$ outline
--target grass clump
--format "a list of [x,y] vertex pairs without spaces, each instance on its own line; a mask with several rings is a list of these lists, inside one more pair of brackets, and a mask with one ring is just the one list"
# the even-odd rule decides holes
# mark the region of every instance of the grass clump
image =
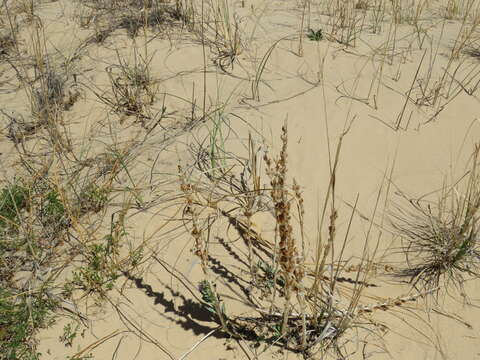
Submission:
[[81,2],[79,21],[82,27],[87,28],[93,25],[95,34],[92,38],[93,42],[102,43],[117,29],[124,29],[131,38],[135,38],[140,35],[145,33],[149,30],[157,30],[157,35],[164,34],[170,28],[180,24],[183,15],[179,10],[179,2],[167,2],[159,0],[140,0],[142,1],[126,0],[115,1],[109,0],[89,0]]
[[234,64],[238,56],[242,53],[243,49],[239,20],[236,13],[231,13],[229,2],[225,0],[217,0],[219,1],[209,3],[209,15],[206,15],[206,21],[204,20],[198,35],[201,36],[202,43],[208,45],[215,55],[214,60],[215,64],[225,71]]
[[393,226],[400,235],[404,243],[403,249],[407,257],[407,267],[401,271],[399,275],[408,277],[413,285],[429,289],[433,289],[442,286],[446,287],[453,286],[461,290],[466,279],[480,276],[480,230],[479,226],[480,204],[480,175],[478,171],[480,146],[477,145],[473,154],[471,168],[465,177],[464,192],[461,188],[462,182],[457,183],[455,187],[443,190],[438,201],[434,203],[427,203],[419,201],[410,201],[411,206],[405,209],[401,209],[391,217]]
[[46,122],[49,118],[56,117],[61,108],[62,108],[65,94],[65,82],[59,74],[52,70],[47,70],[42,78],[41,85],[40,87],[33,90],[32,109],[32,113],[34,117],[38,118],[41,123]]
[[26,68],[15,69],[22,84],[26,89],[29,96],[30,114],[25,116],[21,114],[15,114],[11,115],[5,112],[4,115],[9,119],[7,137],[11,139],[14,143],[22,143],[27,137],[36,133],[41,129],[45,129],[49,134],[52,140],[56,145],[61,144],[63,149],[67,149],[66,140],[66,135],[62,133],[60,128],[62,124],[64,111],[71,109],[80,96],[80,92],[76,89],[68,81],[69,75],[63,71],[60,71],[50,64],[48,57],[41,57],[40,54],[34,67],[39,70],[35,77],[30,76]]
[[110,66],[107,71],[110,81],[113,97],[106,101],[113,107],[114,111],[129,116],[134,116],[142,122],[149,117],[148,112],[148,108],[155,102],[158,89],[157,85],[150,72],[150,62],[135,54],[135,61],[133,65],[129,64],[118,55],[119,65]]

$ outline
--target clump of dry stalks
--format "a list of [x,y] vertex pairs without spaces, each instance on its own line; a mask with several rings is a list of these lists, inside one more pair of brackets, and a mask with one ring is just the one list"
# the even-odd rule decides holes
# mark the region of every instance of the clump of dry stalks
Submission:
[[[292,298],[292,294],[296,289],[303,315],[305,310],[305,289],[303,283],[303,279],[305,275],[304,264],[304,256],[300,257],[298,253],[291,223],[292,219],[290,214],[291,208],[290,194],[287,188],[287,128],[286,125],[282,128],[282,147],[279,158],[275,160],[270,159],[267,155],[263,156],[267,167],[267,173],[270,178],[270,183],[272,188],[270,192],[274,207],[274,212],[277,228],[279,238],[277,260],[279,266],[281,278],[283,278],[285,299],[282,324],[281,329],[281,335],[285,336],[288,329],[288,321],[290,314],[290,309]],[[302,325],[302,347],[306,347],[306,325],[304,321]],[[294,188],[300,208],[303,202],[297,184]]]
[[[207,282],[202,281],[200,289],[205,306],[216,314],[222,329],[232,337],[277,346],[310,356],[316,353],[332,350],[342,352],[339,339],[351,329],[375,327],[367,315],[376,310],[387,310],[415,300],[424,294],[382,301],[372,305],[361,304],[362,293],[370,284],[366,281],[373,264],[365,256],[355,278],[346,277],[343,271],[348,272],[343,256],[343,249],[334,259],[332,254],[336,241],[336,222],[338,215],[337,209],[332,206],[328,226],[327,242],[323,243],[320,230],[316,239],[319,249],[312,262],[307,262],[305,254],[306,241],[304,230],[304,215],[303,200],[300,187],[295,181],[289,186],[287,173],[288,163],[288,132],[285,124],[281,136],[282,148],[277,159],[265,153],[262,163],[258,161],[258,149],[249,138],[249,159],[241,159],[230,154],[224,158],[234,159],[235,165],[225,165],[213,168],[211,164],[221,164],[219,160],[212,162],[208,157],[213,155],[201,147],[194,150],[197,172],[188,173],[180,168],[181,189],[185,200],[183,220],[194,240],[193,251],[199,258]],[[221,243],[234,260],[240,261],[247,268],[237,274],[237,284],[248,282],[249,288],[243,290],[252,313],[247,315],[230,313],[227,301],[222,301],[217,285],[221,279],[212,277],[217,262],[213,261],[212,248]],[[275,237],[269,238],[256,231],[252,218],[260,212],[270,212],[275,228]],[[229,235],[224,230],[234,228],[245,247],[245,258],[235,253],[222,239]],[[265,165],[264,173],[268,176],[270,185],[261,187],[261,165]],[[238,174],[234,171],[239,165],[242,169]]]

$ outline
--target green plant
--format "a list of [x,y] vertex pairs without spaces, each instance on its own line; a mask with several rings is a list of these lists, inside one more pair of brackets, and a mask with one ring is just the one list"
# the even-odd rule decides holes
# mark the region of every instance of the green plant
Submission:
[[264,275],[264,280],[265,284],[269,289],[273,289],[275,285],[275,278],[278,282],[283,280],[276,278],[276,272],[273,266],[272,265],[261,260],[259,260],[257,264],[257,267],[263,271]]
[[[66,324],[63,329],[63,333],[59,338],[60,341],[67,347],[72,347],[73,343],[75,339],[79,334],[80,324],[77,322],[72,322],[67,324]],[[85,330],[85,328],[80,334],[83,337]]]
[[45,214],[47,217],[58,218],[62,216],[64,214],[65,210],[64,206],[60,198],[58,197],[60,196],[58,192],[54,190],[51,191],[47,193],[45,206],[44,208]]
[[224,304],[220,305],[220,301],[217,296],[208,280],[202,280],[199,285],[199,290],[202,296],[202,299],[204,302],[208,311],[216,315],[217,311],[218,310],[216,310],[219,306],[221,307],[222,311],[222,314],[225,314],[225,311]]
[[73,272],[72,280],[67,283],[64,287],[65,293],[70,294],[75,288],[83,290],[84,295],[93,295],[97,297],[98,303],[107,296],[107,293],[113,289],[116,281],[124,272],[136,269],[140,264],[144,255],[144,247],[141,245],[134,248],[130,248],[128,254],[125,258],[121,259],[120,254],[121,249],[125,244],[125,239],[128,234],[125,230],[124,225],[124,209],[117,221],[112,222],[110,233],[105,236],[101,242],[86,245],[84,254],[82,260],[82,265]]
[[0,351],[4,360],[38,360],[40,355],[36,350],[36,343],[33,337],[39,329],[51,324],[51,314],[56,309],[56,304],[41,293],[35,294],[16,294],[4,288],[0,288]]
[[307,36],[311,41],[318,41],[316,42],[323,40],[323,31],[324,30],[320,29],[316,31],[312,29],[309,29]]
[[232,332],[231,323],[226,313],[225,304],[220,299],[216,291],[214,284],[207,280],[202,280],[199,285],[199,290],[202,296],[202,299],[208,311],[216,316],[218,320],[221,325],[223,331],[224,331],[231,336],[234,336],[235,332]]
[[15,183],[2,189],[0,193],[0,229],[8,225],[16,224],[20,211],[27,206],[28,193],[28,189],[19,183]]
[[112,258],[110,242],[107,238],[107,245],[99,244],[92,244],[87,247],[86,262],[82,267],[73,273],[73,277],[72,284],[73,284],[81,289],[87,294],[96,294],[102,297],[109,291],[113,289],[114,283],[120,275],[120,272],[116,264]]
[[108,199],[109,190],[105,187],[99,186],[90,182],[86,187],[81,193],[79,197],[80,207],[80,212],[83,213],[91,211],[96,212],[100,211],[105,205],[107,203]]
[[210,133],[210,155],[212,172],[216,171],[217,167],[221,166],[225,166],[225,140],[223,127],[228,118],[228,114],[224,112],[225,110],[223,105],[220,105],[217,110],[211,116],[212,123],[213,127]]

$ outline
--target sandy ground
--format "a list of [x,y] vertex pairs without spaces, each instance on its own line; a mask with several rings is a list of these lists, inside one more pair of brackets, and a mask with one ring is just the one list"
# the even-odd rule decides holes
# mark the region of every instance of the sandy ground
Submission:
[[[207,102],[212,105],[228,102],[225,114],[226,150],[244,154],[248,132],[264,139],[263,148],[279,149],[280,127],[287,121],[289,142],[288,151],[289,174],[301,185],[305,201],[308,258],[312,259],[319,206],[323,202],[329,179],[329,150],[332,154],[343,130],[350,128],[344,137],[337,177],[338,233],[345,232],[352,205],[358,195],[358,207],[351,231],[346,254],[353,259],[360,258],[372,216],[378,222],[393,204],[402,202],[401,192],[413,198],[440,189],[445,180],[452,181],[463,174],[475,143],[480,139],[480,97],[461,91],[436,115],[434,106],[418,106],[405,99],[424,55],[426,64],[433,48],[439,44],[439,55],[433,67],[433,77],[439,77],[459,28],[458,20],[447,22],[440,39],[440,25],[429,33],[432,42],[419,50],[411,26],[399,25],[393,62],[385,63],[375,105],[370,87],[379,73],[381,55],[378,50],[387,37],[366,32],[356,46],[347,48],[334,42],[303,40],[303,56],[297,55],[300,6],[296,1],[247,1],[244,9],[238,1],[232,6],[242,18],[241,26],[245,39],[244,48],[230,73],[221,72],[209,59],[206,76]],[[297,355],[272,347],[263,352],[263,345],[254,350],[225,338],[183,285],[157,261],[151,260],[142,275],[119,279],[118,286],[124,290],[98,309],[90,300],[82,300],[79,309],[88,318],[83,336],[76,339],[72,347],[65,347],[57,341],[68,319],[60,320],[51,328],[41,332],[39,347],[44,359],[64,359],[93,344],[83,355],[91,352],[96,359],[170,359],[165,350],[176,359],[254,359],[293,359]],[[168,193],[179,190],[175,180],[177,164],[189,164],[189,145],[207,136],[209,124],[197,124],[191,131],[182,116],[190,111],[184,99],[203,102],[203,58],[201,45],[189,32],[177,30],[166,37],[153,38],[148,45],[152,73],[159,81],[159,90],[165,97],[154,105],[158,110],[164,104],[173,115],[165,124],[169,127],[168,136],[159,129],[151,134],[147,145],[137,152],[132,173],[136,180],[165,185],[147,195],[153,205],[146,211],[137,211],[129,217],[128,234],[132,242],[150,238],[149,246],[159,259],[173,265],[194,285],[202,279],[199,261],[191,252],[191,240],[183,228],[170,222],[179,208],[168,204]],[[349,334],[353,359],[480,359],[480,336],[479,283],[475,280],[465,284],[473,305],[467,305],[461,295],[442,296],[439,308],[463,321],[423,309],[424,299],[394,310],[372,314],[375,320],[387,326],[380,340],[373,334],[365,334],[356,342],[354,333]],[[97,145],[142,136],[142,129],[129,118],[121,123],[89,90],[108,91],[107,66],[118,62],[118,54],[131,56],[134,44],[121,28],[116,31],[102,44],[91,44],[82,48],[73,66],[83,90],[81,98],[68,113],[68,127],[76,146],[86,146],[94,154]],[[72,56],[92,31],[80,28],[75,19],[76,4],[69,0],[41,4],[37,14],[43,21],[48,50],[58,59]],[[372,292],[378,300],[410,293],[410,287],[380,274],[374,281],[378,286]],[[217,260],[218,278],[228,279],[229,269],[246,268],[217,244],[210,255]],[[383,260],[397,266],[404,261],[400,254],[393,254],[398,244],[392,234],[385,230],[379,238],[377,254],[387,254]],[[239,313],[247,310],[239,290],[244,284],[219,280],[223,297],[231,300],[231,311]],[[1,107],[6,110],[28,111],[27,99],[22,91],[11,89],[0,94]],[[251,100],[251,80],[262,57],[271,45],[280,38],[271,55],[259,86],[260,101]],[[0,159],[4,179],[11,174],[9,167],[15,162],[15,151],[11,142],[3,135],[0,139]],[[380,187],[385,185],[385,175],[391,185],[387,201],[373,214]],[[255,225],[264,236],[271,236],[274,230],[260,215]],[[319,28],[325,19],[312,7],[309,20],[311,28]],[[479,64],[479,59],[470,57],[458,75]],[[381,229],[375,228],[368,247],[374,249]],[[3,63],[2,82],[14,76]],[[136,38],[138,51],[143,51],[143,37]],[[232,230],[224,231],[224,236],[234,238]],[[405,113],[398,126],[397,119],[403,108]],[[426,67],[421,67],[420,76],[425,76]],[[204,338],[188,356],[183,356]],[[418,89],[413,89],[412,98],[418,95]],[[22,34],[28,44],[26,28]],[[93,142],[90,148],[85,138]]]

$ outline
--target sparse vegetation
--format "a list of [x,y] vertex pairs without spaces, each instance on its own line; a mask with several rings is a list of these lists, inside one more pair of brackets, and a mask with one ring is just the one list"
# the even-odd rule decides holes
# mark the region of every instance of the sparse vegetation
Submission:
[[[478,115],[480,3],[476,0],[308,0],[262,1],[206,0],[1,0],[0,5],[0,269],[0,358],[11,360],[122,358],[126,346],[140,358],[211,358],[211,348],[219,349],[215,356],[255,359],[282,357],[312,359],[374,358],[391,341],[401,341],[406,357],[420,354],[412,338],[418,338],[427,358],[448,357],[434,333],[451,323],[435,322],[438,315],[469,328],[478,317],[478,300],[469,296],[478,282],[480,264],[479,233],[480,195]],[[457,357],[470,358],[474,336],[454,329],[463,342],[449,344]],[[452,172],[439,191],[434,191],[439,169]],[[428,193],[415,201],[406,195],[407,190]],[[474,150],[466,169],[460,169],[472,145]],[[105,342],[113,342],[114,353],[103,354]],[[173,344],[169,330],[183,341]],[[455,302],[441,301],[447,293]],[[465,307],[456,307],[460,297]]]

